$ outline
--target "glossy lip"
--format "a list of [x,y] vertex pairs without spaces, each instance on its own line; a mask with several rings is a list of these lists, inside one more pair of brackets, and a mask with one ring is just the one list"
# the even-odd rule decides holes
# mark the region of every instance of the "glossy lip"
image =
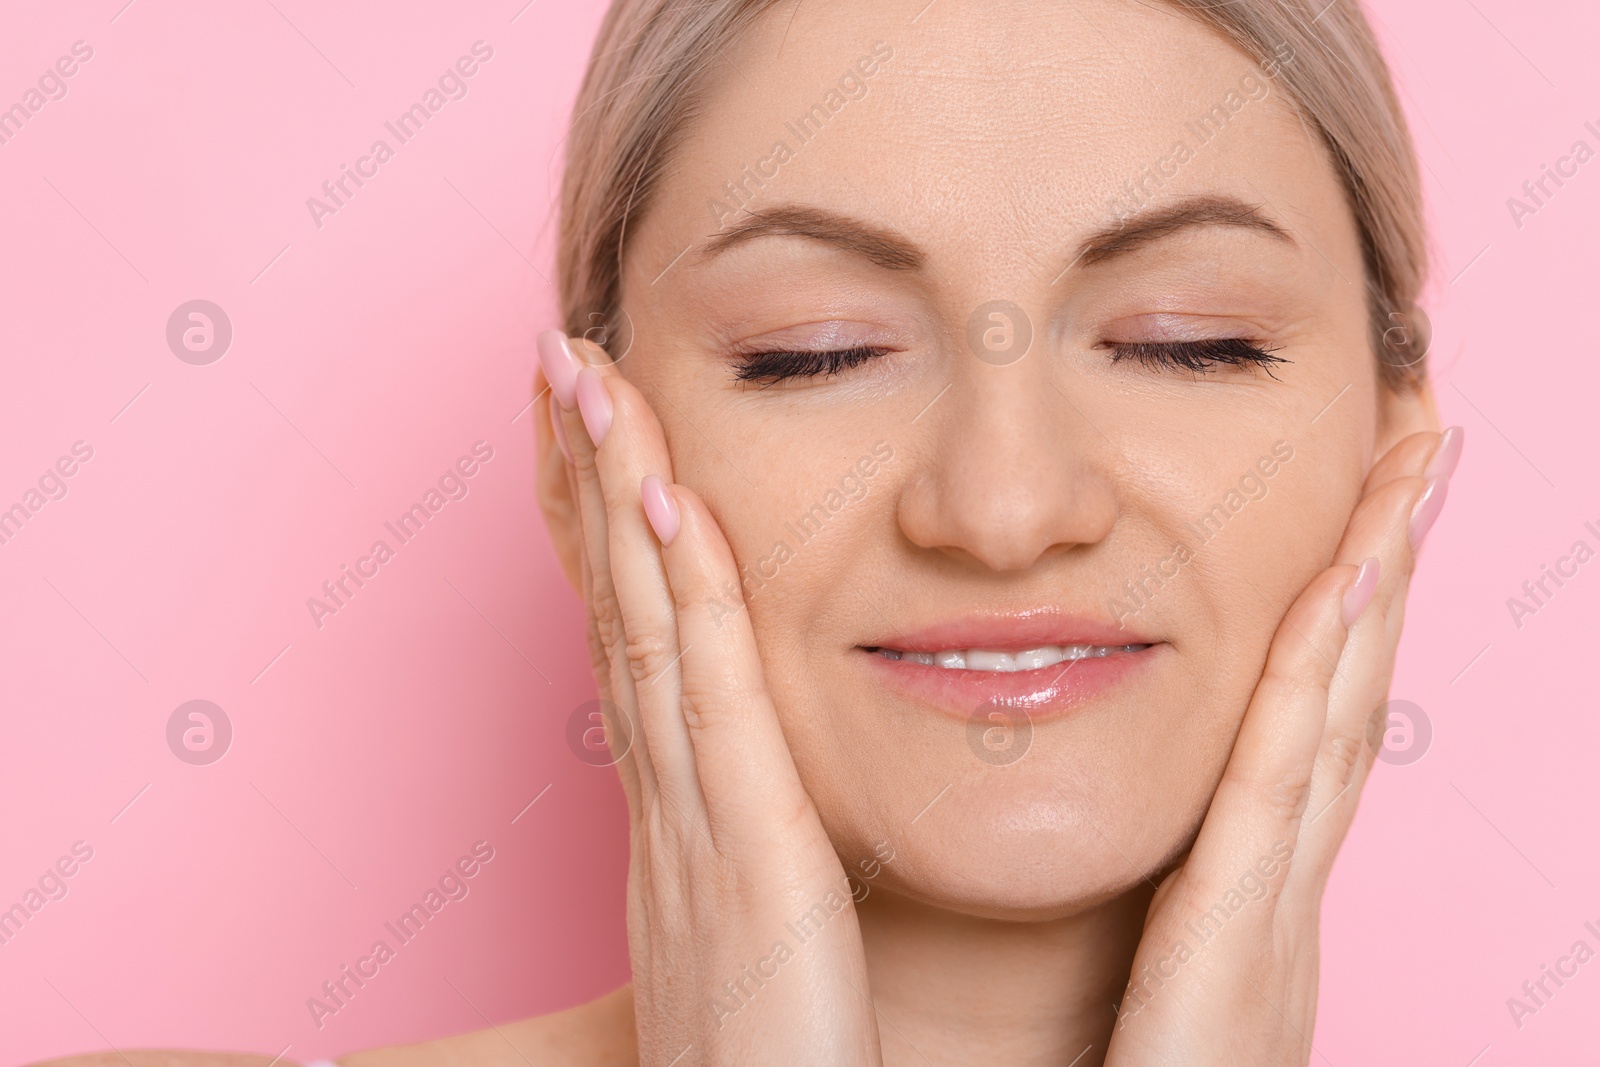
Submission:
[[[1066,713],[1115,687],[1165,653],[1168,645],[1157,638],[1105,622],[1046,609],[1012,614],[979,616],[947,621],[861,644],[855,650],[875,678],[907,698],[965,722],[981,708],[999,706],[1023,709],[1034,722]],[[1049,645],[1117,645],[1146,644],[1141,650],[1071,661],[1029,671],[997,672],[951,669],[884,657],[871,649],[882,648],[927,652],[974,648],[1014,652]]]

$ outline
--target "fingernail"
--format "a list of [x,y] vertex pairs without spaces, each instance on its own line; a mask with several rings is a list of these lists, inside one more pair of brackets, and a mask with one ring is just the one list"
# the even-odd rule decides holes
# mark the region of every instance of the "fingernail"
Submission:
[[568,462],[572,462],[572,454],[564,427],[562,410],[553,391],[550,398],[550,414],[555,440],[562,453]]
[[1428,481],[1413,510],[1409,528],[1409,539],[1413,551],[1419,548],[1427,534],[1440,514],[1445,501],[1448,483],[1446,479],[1435,477]]
[[1451,426],[1444,431],[1439,445],[1426,467],[1424,477],[1429,479],[1440,478],[1448,480],[1456,468],[1461,455],[1465,432],[1461,426]]
[[575,390],[578,405],[584,424],[595,447],[599,447],[610,429],[613,415],[612,404],[600,374],[591,368],[585,367],[577,374]]
[[641,485],[641,495],[645,514],[663,547],[670,545],[680,530],[680,515],[675,501],[660,478],[654,475],[643,477]]
[[565,334],[558,330],[545,330],[538,335],[537,344],[542,370],[554,394],[564,408],[571,409],[575,399],[575,381],[583,365],[574,353]]
[[1378,584],[1380,567],[1379,560],[1369,556],[1360,566],[1356,577],[1344,595],[1341,608],[1341,616],[1344,624],[1348,629],[1357,620],[1370,602]]

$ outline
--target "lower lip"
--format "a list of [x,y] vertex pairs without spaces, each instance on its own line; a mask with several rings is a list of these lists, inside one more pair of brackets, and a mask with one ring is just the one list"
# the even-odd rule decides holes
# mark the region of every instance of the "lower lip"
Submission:
[[1149,664],[1164,644],[1152,644],[1140,650],[1068,661],[1044,668],[1009,673],[944,668],[902,659],[898,661],[864,649],[856,650],[870,660],[868,668],[887,685],[915,701],[965,721],[982,708],[1000,706],[1024,710],[1033,722],[1064,714],[1109,691]]

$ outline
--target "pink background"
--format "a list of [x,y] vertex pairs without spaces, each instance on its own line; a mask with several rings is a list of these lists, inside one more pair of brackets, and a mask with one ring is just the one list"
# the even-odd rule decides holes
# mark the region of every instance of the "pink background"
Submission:
[[[627,979],[622,916],[626,815],[611,772],[575,760],[564,740],[569,712],[590,695],[578,602],[557,573],[534,502],[528,401],[535,331],[552,323],[551,204],[563,126],[602,5],[594,0],[367,5],[99,0],[8,10],[0,37],[0,106],[9,106],[81,38],[95,53],[0,152],[5,235],[0,263],[0,509],[18,501],[80,439],[94,454],[0,551],[1,907],[10,906],[81,839],[95,854],[0,952],[0,1063],[116,1045],[225,1047],[304,1058],[464,1031],[580,1003]],[[1439,266],[1431,297],[1439,400],[1447,421],[1467,426],[1467,455],[1420,569],[1393,695],[1424,707],[1435,737],[1420,762],[1379,768],[1327,896],[1318,1063],[1549,1064],[1591,1055],[1600,960],[1589,963],[1518,1029],[1505,1001],[1600,921],[1594,663],[1600,560],[1589,564],[1519,630],[1505,602],[1581,537],[1600,549],[1600,474],[1594,461],[1600,161],[1591,162],[1519,229],[1505,201],[1600,122],[1600,8],[1572,0],[1531,9],[1508,0],[1384,0],[1374,5],[1425,160]],[[305,1003],[480,839],[496,850],[469,888],[319,1031]],[[394,119],[480,38],[495,51],[454,99],[318,229],[304,205]],[[495,457],[337,613],[315,626],[305,602],[368,546],[480,439]],[[205,367],[179,361],[164,339],[169,314],[197,297],[224,307],[235,333],[225,357]],[[235,734],[220,762],[192,767],[167,748],[168,716],[194,698],[221,705]]]

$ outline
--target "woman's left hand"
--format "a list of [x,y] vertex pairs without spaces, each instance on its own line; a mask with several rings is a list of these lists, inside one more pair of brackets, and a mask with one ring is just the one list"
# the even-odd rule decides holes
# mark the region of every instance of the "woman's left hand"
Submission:
[[[1428,431],[1401,440],[1372,469],[1332,566],[1311,582],[1281,623],[1213,801],[1187,860],[1164,880],[1153,898],[1106,1059],[1107,1067],[1304,1065],[1311,1057],[1318,984],[1320,907],[1325,884],[1386,731],[1385,703],[1417,544],[1438,513],[1460,445],[1460,429],[1446,438]],[[1376,590],[1362,589],[1357,566],[1376,559]]]

